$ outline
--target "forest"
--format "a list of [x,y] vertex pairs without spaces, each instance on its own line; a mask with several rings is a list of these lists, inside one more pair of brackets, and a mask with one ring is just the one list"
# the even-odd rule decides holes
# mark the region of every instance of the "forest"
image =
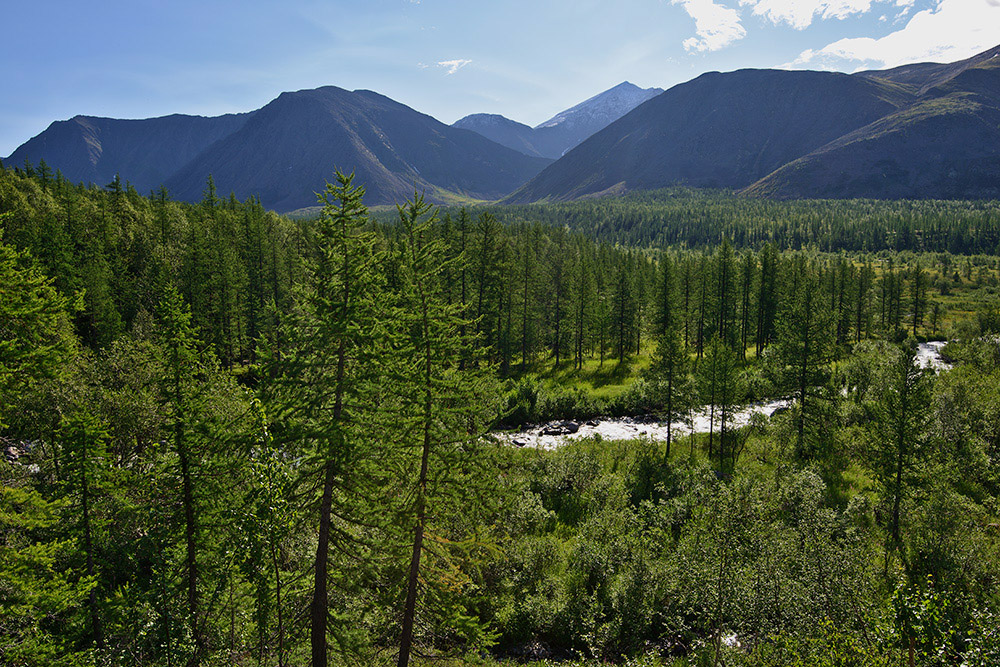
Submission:
[[[363,182],[332,172],[315,217],[294,220],[218,192],[209,177],[200,204],[176,203],[165,190],[142,195],[121,178],[102,186],[71,183],[43,164],[0,169],[0,608],[0,665],[498,665],[767,666],[1000,665],[1000,205],[995,202],[768,202],[682,189],[563,204],[434,208],[419,195],[394,209],[367,210]],[[582,438],[549,450],[512,445],[504,432],[557,420],[632,418],[682,424],[697,409],[711,412],[710,431],[618,441]],[[779,397],[791,407],[739,426],[731,417],[740,406]],[[916,345],[945,340],[943,371],[917,364]]]

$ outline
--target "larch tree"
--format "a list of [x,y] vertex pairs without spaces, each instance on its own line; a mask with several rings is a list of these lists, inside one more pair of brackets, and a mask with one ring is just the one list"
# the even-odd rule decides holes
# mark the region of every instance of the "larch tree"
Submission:
[[437,544],[446,541],[435,539],[433,502],[442,502],[448,491],[448,479],[455,471],[472,462],[478,438],[496,413],[496,391],[491,369],[477,362],[460,369],[462,356],[471,350],[474,356],[482,356],[474,340],[463,339],[461,332],[468,326],[460,308],[448,303],[441,291],[439,277],[447,262],[442,246],[431,233],[435,216],[430,205],[418,194],[412,201],[398,209],[404,241],[401,260],[402,282],[396,314],[395,375],[401,388],[397,399],[400,403],[396,427],[401,429],[400,439],[411,454],[412,468],[406,483],[408,503],[403,513],[404,521],[409,524],[412,537],[400,636],[399,667],[407,667],[413,649],[419,601],[423,592],[420,584],[429,585],[423,560],[429,548],[427,541]]
[[335,183],[329,183],[318,198],[323,207],[315,234],[314,264],[293,322],[289,327],[287,351],[279,359],[272,359],[276,380],[267,401],[276,441],[302,457],[302,484],[317,527],[309,619],[312,667],[324,667],[328,664],[329,642],[329,554],[332,540],[350,537],[334,524],[334,514],[343,517],[344,511],[335,512],[335,499],[352,495],[352,468],[359,456],[359,431],[370,405],[366,399],[367,380],[378,372],[372,353],[372,337],[378,322],[372,296],[378,258],[372,233],[365,230],[367,210],[363,203],[364,188],[353,184],[353,174],[335,173]]
[[825,296],[821,280],[815,268],[800,254],[790,270],[787,295],[777,326],[777,356],[785,386],[797,400],[795,419],[797,456],[808,458],[818,454],[820,443],[826,435],[826,416],[829,412],[827,385],[830,375],[830,364],[835,358],[835,326],[831,311],[825,307]]
[[201,604],[199,557],[202,530],[199,501],[195,489],[203,452],[197,426],[204,399],[194,379],[201,365],[197,339],[191,324],[191,314],[179,292],[173,288],[167,288],[161,303],[162,344],[166,355],[162,391],[163,405],[181,487],[180,503],[182,508],[184,532],[184,576],[187,599],[188,623],[195,646],[188,663],[198,665],[206,650],[203,610]]
[[95,582],[88,595],[87,604],[89,625],[87,641],[99,650],[104,647],[103,629],[98,602],[96,535],[99,531],[99,521],[95,509],[104,485],[108,467],[107,454],[107,442],[109,438],[106,428],[98,419],[88,413],[79,413],[64,419],[59,435],[63,451],[63,475],[65,484],[79,511],[78,537],[83,547],[86,576]]
[[660,385],[665,417],[667,421],[666,455],[669,459],[672,439],[672,424],[675,418],[681,415],[685,406],[681,398],[686,395],[685,385],[687,378],[688,355],[683,343],[680,329],[681,319],[677,301],[676,266],[672,257],[665,253],[661,256],[656,285],[656,294],[653,319],[653,335],[656,346],[650,370],[650,374]]
[[867,452],[874,478],[890,508],[886,549],[886,568],[891,550],[903,555],[902,525],[903,521],[903,503],[918,471],[920,463],[928,453],[928,428],[931,415],[931,377],[915,362],[916,343],[910,339],[900,347],[886,365],[874,400],[869,404],[873,419],[869,422],[867,430]]

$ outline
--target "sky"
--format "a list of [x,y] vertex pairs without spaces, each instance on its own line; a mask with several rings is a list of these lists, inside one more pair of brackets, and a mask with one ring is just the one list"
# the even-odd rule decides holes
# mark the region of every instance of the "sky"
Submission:
[[533,126],[587,98],[626,80],[643,87],[669,88],[706,72],[753,68],[827,69],[846,72],[890,67],[911,62],[960,60],[1000,44],[1000,0],[491,0],[282,0],[129,0],[17,2],[2,0],[0,35],[5,46],[0,66],[0,156],[5,156],[54,121],[81,115],[140,118],[182,113],[208,116],[258,109],[284,91],[330,86],[374,90],[449,124],[470,113],[497,113]]

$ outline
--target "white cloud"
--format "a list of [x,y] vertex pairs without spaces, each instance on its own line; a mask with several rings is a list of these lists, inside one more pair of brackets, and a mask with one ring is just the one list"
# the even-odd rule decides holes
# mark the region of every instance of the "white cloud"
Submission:
[[672,4],[681,5],[696,24],[696,37],[691,37],[682,43],[687,52],[717,51],[746,36],[746,30],[741,24],[738,10],[717,4],[711,0],[671,0]]
[[912,16],[903,28],[878,39],[864,37],[842,39],[817,50],[806,50],[789,66],[796,67],[842,68],[844,64],[855,63],[858,68],[888,68],[915,62],[950,62],[967,58],[997,45],[1000,38],[996,27],[1000,24],[1000,0],[940,0],[935,8],[918,12]]
[[446,74],[451,75],[453,74],[463,67],[471,63],[472,61],[468,59],[454,59],[456,60],[441,61],[437,62],[437,66],[446,68],[447,70]]
[[[740,0],[740,6],[753,6],[753,14],[765,17],[775,24],[785,23],[797,29],[804,29],[813,23],[814,17],[843,19],[852,15],[865,14],[871,10],[872,0]],[[901,7],[911,3],[915,0],[897,0],[896,4]]]

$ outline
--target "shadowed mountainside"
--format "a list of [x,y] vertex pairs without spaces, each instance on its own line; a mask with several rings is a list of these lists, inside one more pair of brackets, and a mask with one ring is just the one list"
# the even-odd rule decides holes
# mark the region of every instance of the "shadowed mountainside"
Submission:
[[1000,194],[1000,53],[1000,47],[951,65],[926,63],[852,75],[823,72],[752,70],[707,74],[673,88],[642,105],[581,144],[506,199],[510,202],[557,201],[678,185],[731,188],[750,195],[783,198],[929,198],[992,198]]
[[240,129],[191,161],[167,182],[168,189],[183,199],[196,199],[202,191],[207,174],[212,173],[220,193],[235,192],[240,199],[256,194],[266,207],[287,211],[316,204],[315,192],[320,191],[334,168],[355,172],[359,183],[366,185],[366,204],[398,203],[423,190],[433,202],[500,198],[541,170],[550,161],[526,156],[469,131],[454,128],[372,91],[349,91],[330,86],[283,94],[260,110]]
[[252,114],[234,114],[215,117],[189,116],[180,114],[150,119],[128,120],[83,116],[77,116],[69,120],[53,122],[47,129],[18,148],[3,163],[18,167],[28,161],[35,164],[43,159],[51,169],[60,171],[69,181],[108,184],[118,173],[140,191],[146,193],[161,186],[167,178],[216,141],[230,135],[241,127]]

